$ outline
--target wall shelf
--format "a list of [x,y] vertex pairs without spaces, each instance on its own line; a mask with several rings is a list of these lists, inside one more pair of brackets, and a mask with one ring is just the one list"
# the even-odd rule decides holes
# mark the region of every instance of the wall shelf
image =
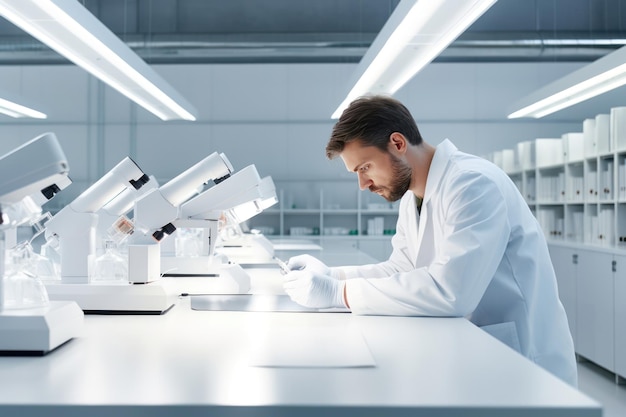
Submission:
[[398,202],[391,204],[379,196],[365,191],[361,192],[353,181],[294,181],[275,181],[279,200],[278,207],[265,211],[249,220],[249,227],[258,229],[270,238],[304,238],[318,241],[322,239],[343,240],[351,242],[356,247],[381,260],[388,258],[391,252],[390,240],[395,230],[398,213]]

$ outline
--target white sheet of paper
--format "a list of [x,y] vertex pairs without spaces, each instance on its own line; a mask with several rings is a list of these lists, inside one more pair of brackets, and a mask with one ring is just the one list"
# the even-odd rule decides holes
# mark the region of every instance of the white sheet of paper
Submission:
[[268,329],[264,337],[251,347],[250,365],[261,367],[335,367],[339,368],[352,367],[372,367],[377,366],[362,334],[356,329],[343,326],[331,327],[314,327],[295,327]]

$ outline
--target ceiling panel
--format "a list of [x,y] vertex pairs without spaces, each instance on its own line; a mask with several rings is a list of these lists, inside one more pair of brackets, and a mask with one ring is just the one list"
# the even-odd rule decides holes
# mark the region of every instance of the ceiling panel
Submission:
[[[151,63],[275,63],[358,62],[400,0],[102,0],[80,0],[89,10],[147,61]],[[540,61],[592,61],[626,43],[626,0],[500,0],[440,56],[439,61],[454,62]],[[66,63],[64,59],[0,17],[0,64]],[[593,45],[589,40],[621,39],[621,43]],[[578,39],[577,45],[562,45],[554,41]]]

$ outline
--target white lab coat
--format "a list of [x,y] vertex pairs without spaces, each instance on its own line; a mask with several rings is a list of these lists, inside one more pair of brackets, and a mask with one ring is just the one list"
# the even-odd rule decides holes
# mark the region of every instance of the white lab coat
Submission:
[[536,220],[514,184],[502,170],[484,159],[460,152],[450,141],[444,140],[437,148],[430,167],[420,216],[417,212],[415,195],[410,191],[401,199],[396,234],[392,239],[393,252],[388,260],[378,264],[332,268],[341,270],[346,279],[347,296],[353,313],[362,314],[416,316],[465,316],[472,322],[573,386],[577,386],[577,374],[573,344],[565,312],[559,300],[555,275],[544,236]]

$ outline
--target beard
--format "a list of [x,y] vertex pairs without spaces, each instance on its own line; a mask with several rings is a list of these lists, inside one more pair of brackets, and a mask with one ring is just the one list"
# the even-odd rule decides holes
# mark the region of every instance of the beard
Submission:
[[389,202],[394,202],[400,199],[408,190],[410,186],[412,178],[412,170],[410,166],[394,155],[390,154],[392,174],[392,183],[388,186],[384,186],[376,187],[372,185],[368,188],[371,192],[378,193]]

